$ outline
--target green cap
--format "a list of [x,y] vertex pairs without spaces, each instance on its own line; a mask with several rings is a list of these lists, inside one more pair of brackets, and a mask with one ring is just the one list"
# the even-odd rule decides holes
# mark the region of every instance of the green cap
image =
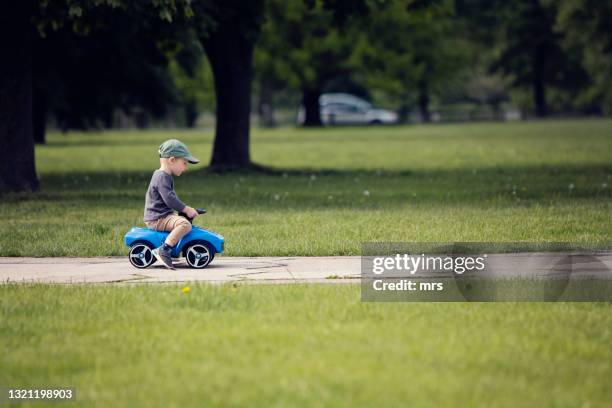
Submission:
[[183,158],[187,159],[189,163],[195,164],[200,162],[199,160],[191,155],[186,145],[178,140],[174,139],[170,139],[161,144],[159,148],[159,157],[162,158],[176,157]]

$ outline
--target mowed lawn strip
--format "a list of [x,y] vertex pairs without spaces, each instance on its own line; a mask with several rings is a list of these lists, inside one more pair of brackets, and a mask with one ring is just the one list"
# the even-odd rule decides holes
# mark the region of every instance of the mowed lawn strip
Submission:
[[212,146],[213,130],[115,131],[88,133],[50,134],[46,145],[36,146],[37,168],[42,183],[40,193],[3,195],[0,205],[0,256],[98,256],[127,254],[121,238],[131,226],[142,225],[144,196],[152,171],[158,167],[157,148],[162,141],[174,137],[185,141],[202,162],[174,181],[179,196],[191,206],[208,208],[209,213],[195,222],[226,236],[226,254],[235,256],[302,255],[358,255],[363,241],[561,241],[608,244],[612,227],[612,120],[563,121],[384,127],[252,130],[252,159],[269,171],[216,174],[205,169]]
[[91,286],[0,285],[0,347],[0,384],[13,387],[75,387],[80,406],[168,406],[171,400],[173,406],[345,406],[400,405],[439,406],[607,406],[612,398],[611,308],[605,303],[360,303],[358,285],[192,285],[186,295],[176,285]]

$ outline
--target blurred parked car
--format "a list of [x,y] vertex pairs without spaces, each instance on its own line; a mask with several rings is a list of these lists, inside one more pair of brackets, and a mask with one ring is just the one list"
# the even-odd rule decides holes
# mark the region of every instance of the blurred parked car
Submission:
[[[340,125],[349,124],[353,125],[376,124],[393,124],[397,123],[398,118],[395,112],[383,109],[375,108],[368,102],[356,96],[345,93],[327,93],[320,96],[319,100],[321,119],[324,125],[332,125],[336,124]],[[299,125],[303,125],[305,118],[305,113],[302,105],[298,112],[298,116],[297,121]]]

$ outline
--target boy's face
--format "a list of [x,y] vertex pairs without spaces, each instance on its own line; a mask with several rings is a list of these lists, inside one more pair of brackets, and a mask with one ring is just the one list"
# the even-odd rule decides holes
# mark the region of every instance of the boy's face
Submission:
[[168,161],[169,163],[169,168],[175,177],[176,176],[180,176],[188,167],[188,161],[184,158],[182,158],[170,157]]

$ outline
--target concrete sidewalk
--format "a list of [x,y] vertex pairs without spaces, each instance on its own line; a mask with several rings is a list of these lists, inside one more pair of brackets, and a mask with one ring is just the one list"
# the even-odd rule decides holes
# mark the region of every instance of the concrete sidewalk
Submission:
[[219,283],[235,281],[243,281],[257,283],[283,283],[316,282],[334,283],[359,282],[360,272],[360,256],[353,257],[218,257],[205,269],[192,269],[183,260],[175,262],[176,270],[167,269],[157,263],[145,269],[138,269],[132,266],[126,257],[60,258],[0,258],[0,283],[21,282],[64,283],[141,283],[203,281],[213,283]]
[[[138,269],[132,266],[126,257],[60,258],[20,258],[0,257],[0,283],[23,283],[32,282],[70,284],[89,283],[149,283],[201,281],[212,283],[232,282],[236,281],[252,283],[359,283],[361,275],[361,256],[315,257],[229,257],[219,256],[205,269],[192,269],[182,260],[175,262],[177,270],[168,270],[157,263],[146,269]],[[487,264],[490,268],[488,276],[511,277],[551,277],[560,272],[553,266],[565,255],[548,253],[515,253],[513,254],[489,254]],[[572,278],[603,279],[612,279],[612,252],[602,252],[593,257],[574,257],[571,262],[573,266]],[[444,272],[435,272],[436,277],[444,277]]]

